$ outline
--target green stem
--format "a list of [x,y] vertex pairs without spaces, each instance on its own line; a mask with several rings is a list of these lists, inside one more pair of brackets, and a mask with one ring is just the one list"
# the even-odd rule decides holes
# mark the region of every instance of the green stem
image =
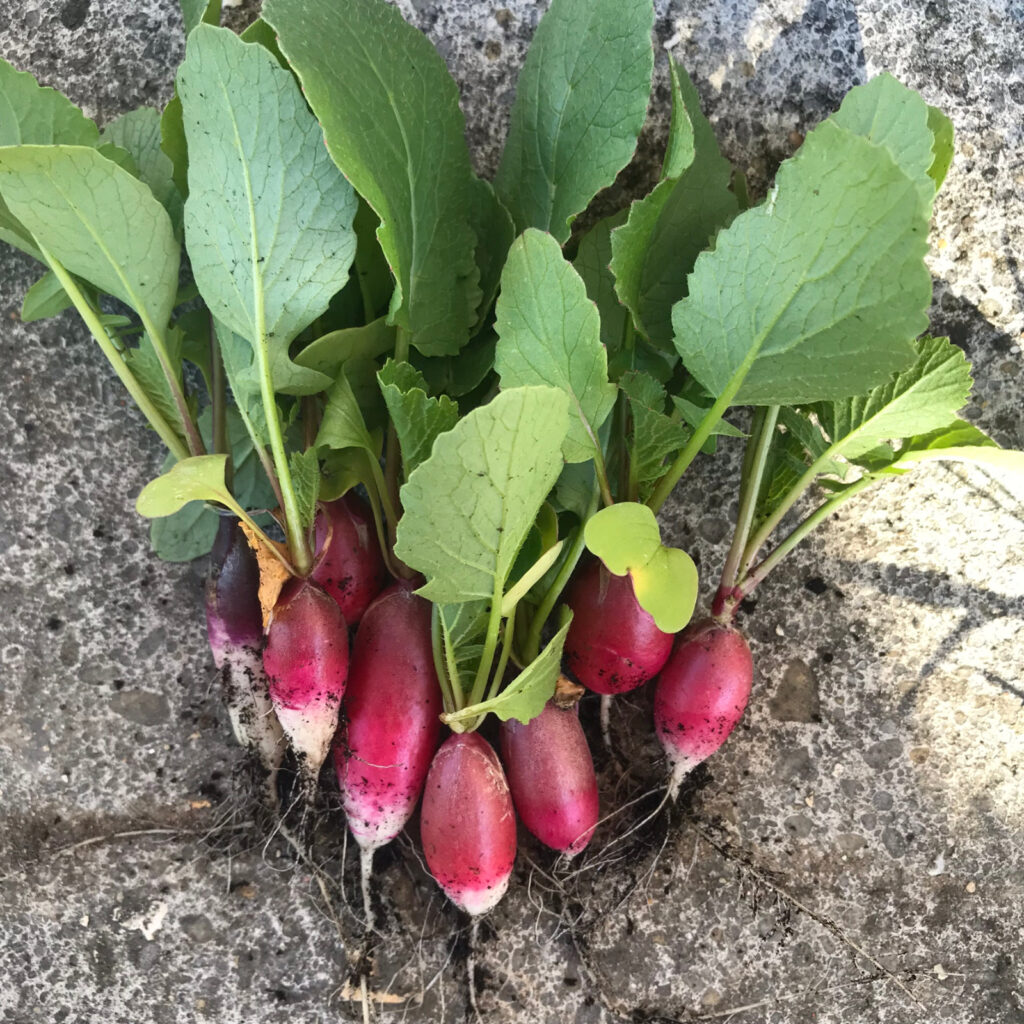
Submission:
[[[366,489],[370,504],[379,545],[386,569],[393,576],[398,576],[389,547],[387,533],[381,506],[381,499],[378,486],[366,484]],[[369,453],[365,453],[366,459],[371,466],[371,474],[375,465],[379,474],[379,466],[374,458]]]
[[[389,420],[386,436],[385,449],[385,464],[386,482],[385,491],[392,510],[389,516],[389,536],[392,550],[396,539],[397,518],[400,513],[400,492],[401,454],[395,424]],[[398,362],[408,361],[410,346],[410,334],[405,328],[397,327],[396,332],[394,359]]]
[[477,704],[482,701],[493,663],[502,618],[501,611],[502,591],[500,585],[496,582],[495,589],[492,598],[484,647],[471,691],[469,701],[470,705]]
[[267,535],[244,509],[235,500],[230,493],[226,493],[221,503],[247,524],[250,528],[261,540],[268,549],[274,556],[292,576],[296,575],[295,569],[292,564],[281,552],[279,548]]
[[735,585],[741,559],[743,555],[755,514],[764,474],[780,410],[779,406],[759,407],[755,413],[751,439],[747,443],[740,489],[740,505],[736,527],[721,578],[721,588],[729,588]]
[[100,321],[96,312],[82,293],[74,279],[58,260],[41,244],[37,242],[37,247],[47,264],[59,281],[117,375],[133,400],[171,453],[179,461],[190,456],[189,450],[175,430],[170,425],[145,393],[121,356],[114,342]]
[[170,360],[163,334],[151,320],[146,309],[141,307],[138,311],[143,326],[151,341],[164,375],[165,379],[183,426],[190,453],[194,455],[206,455],[206,450],[197,426],[193,420],[177,374]]
[[686,470],[700,451],[717,423],[725,412],[729,408],[743,378],[737,374],[738,379],[721,394],[698,425],[687,444],[662,478],[647,503],[655,513],[659,511]]
[[226,468],[227,484],[231,487],[234,469],[228,440],[227,421],[227,390],[226,377],[222,357],[217,343],[211,314],[210,319],[210,348],[211,370],[210,390],[212,423],[212,441],[213,453],[227,454],[229,457]]
[[732,610],[760,584],[771,571],[804,539],[818,526],[829,517],[843,504],[878,481],[880,476],[869,474],[864,477],[821,505],[818,509],[808,516],[759,564],[739,581],[736,595],[732,605]]
[[753,563],[758,553],[789,511],[813,483],[818,475],[825,471],[825,466],[833,457],[835,447],[834,444],[815,460],[786,494],[781,501],[749,540],[744,550],[740,571],[744,574]]
[[455,711],[456,707],[444,657],[444,642],[440,617],[440,610],[438,604],[431,604],[431,630],[432,652],[434,666],[442,694],[442,699],[445,713],[449,714]]
[[539,655],[542,632],[547,620],[570,578],[582,554],[585,545],[584,528],[587,521],[593,516],[597,509],[599,493],[595,487],[583,521],[580,525],[572,543],[568,548],[561,566],[556,576],[533,616],[522,653],[524,664],[529,664]]
[[512,612],[505,622],[503,639],[497,667],[486,695],[486,701],[494,698],[501,687],[510,657],[514,632],[517,608],[513,608]]

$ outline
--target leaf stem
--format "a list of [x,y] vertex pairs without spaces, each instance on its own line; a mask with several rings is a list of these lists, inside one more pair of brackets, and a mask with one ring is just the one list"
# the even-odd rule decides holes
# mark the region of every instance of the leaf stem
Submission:
[[553,609],[576,567],[585,545],[584,536],[585,523],[596,513],[600,491],[595,487],[585,515],[571,544],[567,549],[560,569],[533,616],[522,652],[524,665],[528,665],[539,655],[543,628]]
[[701,449],[717,423],[725,412],[729,408],[743,378],[739,376],[718,398],[698,425],[687,444],[674,461],[669,469],[661,479],[647,503],[655,513],[659,511],[680,479]]
[[755,514],[764,474],[780,410],[779,406],[758,407],[755,413],[751,438],[747,443],[741,480],[739,513],[736,526],[721,578],[721,588],[726,589],[734,586]]
[[492,598],[483,650],[469,699],[470,705],[480,703],[483,699],[493,663],[501,622],[502,587],[496,578],[494,591]]
[[93,307],[89,303],[68,271],[38,240],[36,245],[47,264],[59,281],[114,370],[131,397],[170,452],[179,461],[188,457],[190,453],[182,439],[154,405],[131,372]]
[[206,455],[206,449],[188,406],[178,374],[171,363],[163,333],[152,321],[144,308],[140,308],[138,312],[143,326],[152,344],[183,426],[190,453],[194,455]]
[[441,690],[444,709],[446,714],[454,713],[456,707],[445,661],[444,651],[445,647],[441,624],[440,609],[437,604],[431,604],[431,633],[432,653],[434,666]]
[[227,423],[227,391],[226,376],[211,314],[209,318],[209,325],[211,378],[210,382],[212,418],[212,445],[214,454],[225,454],[229,456],[226,468],[228,486],[231,486],[234,469],[228,440]]
[[740,580],[735,595],[726,603],[730,616],[735,614],[735,609],[796,546],[843,504],[878,481],[880,477],[874,474],[868,474],[840,493],[825,502],[821,506],[808,516],[761,562]]
[[370,468],[370,473],[375,479],[371,481],[364,481],[374,521],[375,530],[383,559],[387,570],[392,576],[397,576],[392,554],[389,546],[386,528],[382,511],[382,505],[380,488],[375,477],[380,475],[380,468],[375,458],[368,453],[363,453]]
[[767,517],[747,543],[744,550],[740,571],[745,574],[754,562],[758,553],[789,511],[823,471],[826,464],[832,459],[837,447],[834,443],[814,461],[784,496],[778,505]]
[[[399,491],[400,487],[401,456],[397,433],[394,423],[389,420],[386,434],[385,449],[385,465],[386,483],[385,490],[392,509],[392,514],[389,518],[389,535],[392,549],[396,539],[397,517],[400,507]],[[408,362],[410,347],[410,333],[399,325],[396,330],[394,356],[395,362]]]
[[513,608],[511,613],[505,621],[502,647],[499,657],[498,664],[486,694],[486,700],[491,700],[496,696],[504,679],[511,651],[515,625],[517,608]]

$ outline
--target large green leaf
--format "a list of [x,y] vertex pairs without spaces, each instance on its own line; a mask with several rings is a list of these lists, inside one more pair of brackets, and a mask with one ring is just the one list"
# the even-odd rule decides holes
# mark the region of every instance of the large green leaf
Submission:
[[453,428],[459,419],[458,405],[448,396],[428,397],[426,383],[421,374],[409,364],[389,360],[377,376],[401,449],[403,473],[406,479],[430,454],[436,437]]
[[45,146],[25,145],[0,149],[0,189],[11,211],[38,242],[51,252],[68,270],[131,306],[158,332],[165,328],[177,293],[180,250],[168,214],[145,185],[92,148],[73,146]]
[[496,327],[499,337],[494,363],[504,388],[532,385],[555,385],[570,397],[570,423],[563,450],[568,462],[581,462],[594,457],[598,431],[613,407],[618,389],[608,381],[607,356],[600,339],[600,325],[597,310],[588,297],[582,279],[562,256],[560,247],[551,235],[529,228],[512,246],[501,279],[501,290],[496,309]]
[[922,462],[937,460],[969,462],[1024,474],[1024,451],[1001,448],[995,441],[972,424],[963,420],[955,419],[943,427],[926,434],[908,439],[892,466],[896,469],[908,469]]
[[181,0],[180,4],[182,12],[183,25],[185,36],[189,35],[194,28],[201,23],[213,25],[218,25],[220,21],[222,0]]
[[102,138],[124,149],[131,155],[138,170],[140,180],[146,184],[168,212],[176,232],[180,232],[182,221],[182,199],[173,181],[174,167],[172,161],[161,148],[161,114],[153,108],[142,107],[119,116],[104,128]]
[[769,201],[740,215],[717,238],[715,250],[699,256],[689,282],[689,295],[674,306],[675,344],[687,369],[711,395],[741,404],[797,404],[861,394],[906,368],[915,358],[911,340],[926,327],[932,284],[924,262],[928,224],[916,184],[894,163],[887,150],[829,120],[809,134],[797,154],[782,166]]
[[396,553],[406,564],[427,576],[427,585],[419,592],[435,602],[455,603],[479,599],[498,600],[521,546],[562,467],[561,447],[568,427],[568,402],[563,392],[549,387],[523,387],[504,391],[486,405],[472,411],[451,430],[436,438],[431,456],[412,473],[400,492],[404,514],[398,525]]
[[720,153],[712,127],[701,112],[698,93],[684,70],[670,58],[673,83],[673,117],[691,126],[690,144],[687,148],[681,127],[676,131],[677,139],[670,164],[672,175],[659,183],[647,197],[632,204],[628,222],[612,234],[612,267],[618,296],[631,312],[636,329],[661,348],[672,348],[672,306],[687,294],[687,278],[699,254],[708,247],[711,238],[735,216],[739,207],[730,187],[732,167]]
[[305,96],[321,123],[329,154],[381,219],[379,240],[397,281],[391,309],[392,319],[411,333],[412,344],[425,355],[454,354],[466,343],[480,299],[473,227],[475,190],[456,87],[442,59],[423,35],[403,20],[396,8],[381,0],[267,0],[262,14],[276,29],[282,50],[302,82]]
[[905,174],[918,185],[923,202],[929,209],[937,186],[929,173],[934,157],[933,149],[935,138],[929,124],[928,106],[918,93],[904,86],[888,73],[882,73],[866,84],[849,89],[838,111],[830,118],[836,123],[886,149]]
[[623,210],[599,221],[581,238],[573,264],[574,268],[584,282],[588,296],[595,304],[599,313],[601,342],[606,348],[610,365],[614,364],[623,345],[629,312],[619,300],[615,290],[615,281],[609,266],[612,258],[611,236],[612,230],[625,222],[627,211]]
[[357,400],[343,368],[328,393],[327,402],[316,439],[313,447],[318,451],[322,449],[341,450],[352,448],[362,449],[375,458],[379,458],[379,447],[367,427]]
[[561,244],[569,237],[572,222],[599,190],[609,185],[633,154],[646,112],[651,87],[653,6],[650,0],[553,0],[536,31],[518,81],[509,132],[495,186],[520,231],[532,227],[550,231]]
[[[59,144],[93,146],[98,143],[98,127],[64,96],[52,88],[40,86],[31,73],[19,71],[0,57],[0,146]],[[9,210],[0,193],[0,239],[37,258],[41,258],[28,231]]]
[[253,345],[258,373],[268,372],[276,390],[295,394],[323,388],[289,358],[288,343],[328,307],[331,297],[348,273],[356,247],[352,223],[356,208],[356,195],[326,154],[317,123],[307,109],[294,78],[260,45],[244,43],[230,31],[201,24],[191,32],[178,80],[189,150],[189,194],[185,210],[186,234],[194,278],[207,305],[217,319]]
[[811,408],[831,442],[829,453],[854,461],[889,440],[907,438],[937,430],[949,423],[968,400],[972,382],[969,364],[962,351],[947,339],[926,337],[916,342],[917,358],[909,368],[865,395],[829,403],[817,403]]

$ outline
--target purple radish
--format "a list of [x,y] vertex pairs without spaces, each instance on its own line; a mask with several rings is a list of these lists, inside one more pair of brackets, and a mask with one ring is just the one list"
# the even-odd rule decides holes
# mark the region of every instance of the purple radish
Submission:
[[429,870],[449,899],[473,917],[485,913],[497,904],[507,889],[516,853],[516,819],[508,784],[497,755],[488,742],[475,733],[452,734],[437,751],[428,773],[421,809],[421,838]]
[[575,613],[564,644],[567,669],[578,681],[593,691],[603,695],[619,694],[634,689],[655,676],[663,667],[671,652],[674,636],[658,629],[652,617],[637,602],[630,577],[613,575],[600,560],[594,559],[587,563],[574,579],[565,601]]
[[315,793],[317,778],[337,726],[340,705],[347,679],[349,658],[347,625],[338,604],[318,585],[307,580],[293,579],[285,585],[276,603],[268,626],[263,661],[268,678],[270,696],[281,725],[299,760],[303,794],[308,802]]
[[221,516],[211,556],[211,569],[206,588],[206,615],[209,640],[215,663],[221,674],[225,703],[237,741],[254,754],[266,775],[267,791],[271,805],[276,805],[276,778],[286,749],[283,733],[271,702],[262,659],[263,633],[261,610],[258,597],[259,567],[255,556],[235,516]]
[[387,584],[388,578],[370,510],[350,491],[342,498],[322,505],[315,518],[315,546],[317,558],[311,577],[335,599],[350,627],[357,625],[368,606]]
[[523,824],[541,842],[571,858],[589,843],[598,820],[599,806],[597,783],[592,757],[575,708],[562,709],[549,702],[541,714],[525,725],[513,719],[502,724],[501,731],[501,750],[515,807]]
[[743,715],[750,695],[753,673],[751,652],[743,635],[733,627],[708,619],[689,627],[680,634],[677,645],[659,677],[655,690],[654,713],[657,732],[672,770],[667,794],[674,800],[685,775],[719,749]]
[[333,759],[349,828],[361,848],[366,916],[372,928],[368,887],[374,849],[390,842],[401,832],[416,806],[438,743],[442,702],[432,654],[430,603],[412,592],[413,583],[398,582],[378,596],[368,608],[356,632],[343,707],[342,724],[334,740]]

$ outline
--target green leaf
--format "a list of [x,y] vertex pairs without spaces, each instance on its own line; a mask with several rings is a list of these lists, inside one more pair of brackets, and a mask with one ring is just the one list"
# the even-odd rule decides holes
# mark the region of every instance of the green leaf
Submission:
[[[124,358],[135,379],[163,417],[180,436],[185,436],[185,425],[157,353],[147,333],[140,336],[138,348],[125,349]],[[181,390],[182,382],[182,332],[177,329],[168,329],[164,335],[165,348],[176,384]]]
[[588,297],[596,304],[600,318],[601,340],[607,351],[610,365],[615,362],[617,354],[622,350],[629,312],[620,302],[615,290],[615,280],[610,268],[612,253],[611,232],[625,222],[628,211],[622,210],[596,224],[581,238],[573,266],[584,282]]
[[386,317],[381,317],[365,326],[348,328],[331,332],[316,339],[300,351],[295,357],[295,363],[333,378],[341,368],[353,359],[366,359],[373,360],[392,351],[395,345],[395,328],[387,323]]
[[[90,146],[97,145],[99,133],[97,126],[63,95],[52,88],[40,86],[31,73],[19,71],[0,57],[0,146],[60,144]],[[28,231],[10,211],[0,194],[0,240],[7,242],[37,259],[41,258]]]
[[[672,396],[673,405],[678,411],[684,422],[692,429],[696,429],[710,409],[713,403],[702,394],[700,402],[691,400],[694,396],[692,390],[680,395]],[[746,437],[741,430],[722,418],[712,427],[711,436]]]
[[936,186],[929,173],[933,160],[934,135],[929,125],[928,106],[918,93],[905,87],[889,74],[883,72],[864,85],[850,89],[837,112],[830,117],[832,121],[886,149],[903,172],[918,185],[923,203],[930,210]]
[[192,501],[212,501],[224,504],[235,504],[225,483],[225,469],[228,456],[221,454],[190,457],[174,464],[169,471],[147,484],[139,495],[135,505],[138,513],[147,519],[171,515]]
[[462,684],[463,677],[470,682],[482,656],[488,620],[488,601],[472,601],[463,603],[438,605],[445,645],[454,660],[460,678],[452,681],[464,692],[470,688]]
[[153,108],[143,107],[123,114],[105,127],[102,136],[103,140],[111,142],[130,153],[138,170],[139,179],[145,183],[168,212],[176,233],[180,234],[182,222],[182,199],[173,181],[174,165],[161,148],[161,114]]
[[905,368],[915,357],[911,339],[925,329],[932,282],[923,261],[928,225],[915,183],[896,166],[886,150],[828,120],[809,134],[795,156],[782,165],[774,192],[765,203],[741,214],[717,238],[715,250],[699,256],[689,282],[690,294],[674,307],[675,344],[687,369],[710,394],[736,404],[793,405],[862,393]]
[[645,501],[653,490],[653,484],[663,475],[665,458],[679,451],[684,445],[689,433],[682,424],[672,419],[664,412],[666,397],[665,389],[649,375],[630,370],[620,379],[620,386],[628,398],[632,421],[632,430],[630,440],[630,473],[639,485],[639,499]]
[[103,142],[97,147],[97,151],[107,159],[110,160],[136,178],[140,178],[138,166],[132,154],[122,147],[111,142]]
[[401,450],[403,471],[405,480],[429,456],[437,436],[453,428],[459,417],[458,405],[446,396],[428,397],[426,383],[421,374],[407,363],[388,360],[377,376],[382,393],[397,434]]
[[11,210],[37,241],[48,249],[68,270],[131,306],[155,329],[161,332],[167,323],[177,291],[180,248],[166,212],[146,186],[92,148],[73,146],[42,146],[28,145],[0,149],[0,189]]
[[610,184],[632,156],[644,121],[651,88],[653,7],[650,0],[553,0],[536,31],[518,81],[508,135],[496,180],[496,193],[510,212],[519,231],[532,227],[551,232],[560,244],[568,239],[572,222],[598,191]]
[[165,562],[185,562],[207,555],[212,548],[217,533],[219,521],[219,514],[203,502],[193,500],[172,515],[153,519],[150,526],[150,542],[153,552]]
[[253,364],[253,352],[250,344],[217,321],[215,329],[226,377],[240,414],[261,447],[266,448],[269,443],[269,436],[259,383]]
[[302,82],[305,96],[320,121],[329,154],[382,220],[378,238],[397,281],[390,312],[392,320],[411,334],[411,343],[424,355],[454,354],[465,344],[479,304],[472,226],[474,186],[457,88],[441,58],[423,34],[403,21],[397,9],[381,0],[267,0],[262,13],[277,31],[281,48]]
[[[357,248],[353,269],[364,303],[364,315],[372,319],[379,313],[385,311],[394,290],[394,282],[388,262],[377,237],[380,220],[366,201],[360,197],[354,225],[357,237]],[[391,325],[392,335],[395,328]]]
[[160,127],[161,135],[161,149],[172,162],[172,179],[178,192],[183,200],[188,197],[188,151],[184,125],[182,103],[176,90],[161,115]]
[[189,194],[185,210],[186,234],[194,278],[207,305],[215,317],[254,346],[257,372],[269,374],[275,390],[298,395],[322,390],[328,380],[291,362],[288,350],[290,340],[326,309],[340,281],[345,279],[356,248],[352,222],[356,207],[355,194],[326,154],[317,123],[307,109],[294,78],[260,45],[244,43],[229,30],[200,25],[190,35],[178,79],[189,149]]
[[329,450],[323,455],[319,489],[320,500],[326,502],[334,501],[361,483],[368,484],[372,482],[372,475],[367,462],[367,453],[361,449],[350,448],[342,450]]
[[637,601],[653,618],[659,629],[667,633],[675,633],[683,628],[693,615],[698,593],[698,572],[692,560],[683,550],[662,546],[658,524],[649,506],[624,501],[602,509],[589,519],[583,530],[586,547],[616,576],[630,576]]
[[967,421],[955,419],[950,423],[929,433],[911,438],[906,441],[892,465],[893,469],[908,469],[921,462],[940,460],[968,462],[1024,474],[1024,452],[1002,448],[990,437]]
[[497,338],[492,332],[488,332],[471,341],[457,356],[426,358],[413,351],[410,355],[410,361],[424,376],[432,393],[437,394],[445,393],[454,398],[460,398],[475,390],[485,379],[493,368]]
[[511,216],[497,198],[490,182],[473,177],[473,199],[471,209],[471,222],[476,238],[475,258],[480,274],[479,283],[481,295],[476,324],[477,329],[485,321],[497,293],[502,270],[510,247],[515,237],[515,229]]
[[569,464],[564,467],[554,488],[554,498],[556,506],[561,510],[573,513],[582,522],[586,517],[596,485],[594,466],[592,462]]
[[316,512],[316,506],[319,496],[320,467],[316,448],[312,447],[304,452],[292,452],[289,458],[289,466],[300,515],[301,528],[307,532],[311,526]]
[[687,95],[690,99],[690,105],[699,111],[699,101],[695,93],[684,93],[684,82],[692,90],[692,82],[686,72],[669,53],[668,59],[670,76],[671,110],[669,131],[660,179],[678,179],[694,161],[696,148],[694,120],[687,108]]
[[940,188],[946,177],[954,156],[954,128],[952,122],[942,111],[935,107],[928,105],[928,126],[933,135],[933,160],[928,170],[928,174],[933,179],[936,192]]
[[57,315],[73,305],[53,271],[48,271],[27,290],[24,298],[20,315],[23,323],[31,323]]
[[947,339],[926,337],[916,342],[917,358],[909,368],[865,395],[830,403],[818,403],[811,408],[831,442],[830,451],[852,461],[876,449],[884,442],[928,433],[949,423],[968,400],[972,382],[969,364],[961,350]]
[[204,23],[216,26],[220,23],[222,0],[180,0],[185,35],[188,36],[197,25]]
[[313,448],[319,451],[323,448],[337,450],[349,448],[360,448],[370,453],[374,458],[379,457],[379,447],[368,430],[362,413],[346,374],[343,368],[327,395],[327,403]]
[[631,204],[628,222],[612,234],[612,269],[619,298],[631,312],[636,329],[660,348],[672,348],[672,306],[687,294],[687,279],[699,254],[707,248],[714,235],[734,218],[739,208],[731,187],[732,165],[721,155],[712,127],[700,110],[698,93],[686,73],[670,58],[675,93],[683,105],[682,114],[692,126],[689,163],[683,164],[687,148],[681,141],[672,154],[674,176],[667,177],[645,198]]
[[570,424],[563,451],[567,462],[580,462],[594,457],[597,433],[614,406],[617,390],[608,380],[607,357],[600,339],[600,326],[596,308],[588,298],[582,279],[562,256],[560,247],[552,236],[530,228],[512,246],[501,278],[501,290],[496,309],[496,327],[499,337],[494,363],[504,388],[532,385],[551,385],[562,389],[570,398]]
[[535,659],[527,666],[494,698],[466,708],[456,713],[445,716],[447,722],[463,721],[491,712],[503,721],[515,719],[525,724],[540,715],[548,701],[554,694],[559,675],[565,640],[571,622],[570,618]]
[[428,584],[418,592],[437,603],[499,598],[518,552],[562,466],[561,448],[568,426],[567,400],[562,392],[550,387],[523,387],[502,392],[489,403],[471,412],[451,430],[436,439],[431,456],[412,473],[400,492],[404,514],[398,525],[396,554],[412,568],[425,574]]
[[247,43],[255,43],[260,45],[270,52],[284,69],[290,70],[287,60],[280,49],[275,31],[263,18],[257,18],[240,33],[240,38]]

